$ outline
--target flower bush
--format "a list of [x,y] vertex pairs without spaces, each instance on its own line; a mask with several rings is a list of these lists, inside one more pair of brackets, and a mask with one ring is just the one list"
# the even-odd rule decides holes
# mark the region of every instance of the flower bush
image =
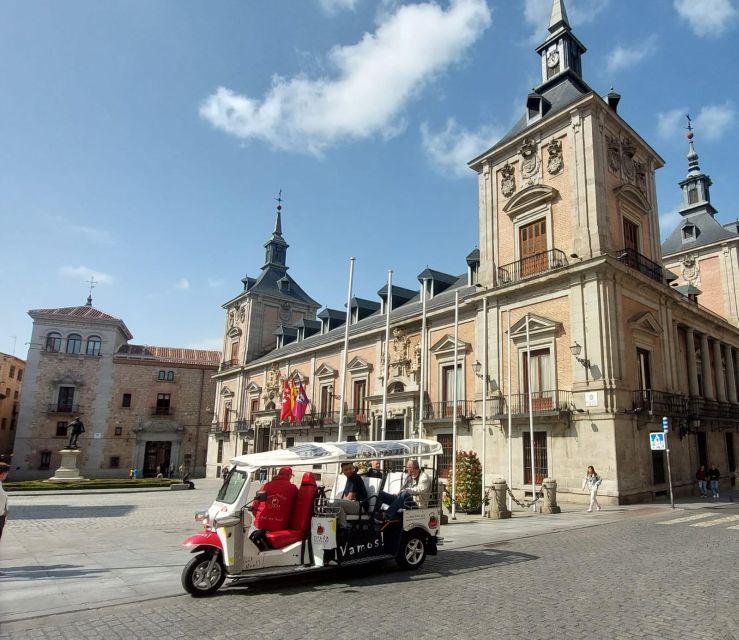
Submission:
[[[481,464],[476,453],[477,452],[460,450],[457,452],[456,469],[456,482],[455,493],[457,510],[467,512],[473,512],[481,510],[481,493],[482,471]],[[451,509],[451,491],[452,481],[451,476],[442,500],[446,509]]]

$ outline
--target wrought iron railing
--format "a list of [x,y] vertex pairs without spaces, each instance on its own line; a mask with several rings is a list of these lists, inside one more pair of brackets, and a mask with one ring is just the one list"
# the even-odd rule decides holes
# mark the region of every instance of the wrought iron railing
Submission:
[[81,413],[80,408],[78,404],[72,403],[55,403],[47,405],[47,413],[71,414],[76,413]]
[[219,370],[222,372],[239,366],[239,362],[238,359],[232,359],[221,362]]
[[344,424],[368,425],[370,422],[370,417],[368,413],[364,412],[350,412],[344,415]]
[[625,265],[636,270],[654,280],[661,283],[663,282],[663,270],[660,265],[652,261],[632,248],[624,248],[616,254],[617,258]]
[[155,416],[170,416],[174,414],[174,406],[156,406],[151,408],[150,415]]
[[230,433],[232,424],[228,423],[220,422],[216,422],[211,424],[209,431],[210,434],[217,434]]
[[[510,408],[510,414],[515,417],[528,416],[530,412],[530,404],[533,415],[557,415],[572,410],[572,392],[563,390],[545,390],[532,393],[529,403],[529,394],[511,394],[510,405],[507,396],[499,396],[488,400],[487,411],[487,417],[500,419],[507,416]],[[477,411],[477,415],[482,415],[481,407],[482,401],[479,401],[480,407]]]
[[515,262],[498,267],[497,272],[497,285],[502,286],[539,276],[546,273],[568,266],[566,254],[562,251],[558,249],[552,249],[547,251],[523,258]]
[[[424,404],[423,419],[428,421],[431,420],[449,420],[453,419],[455,412],[455,405],[454,401],[446,401],[444,402],[428,402]],[[456,414],[459,419],[468,419],[472,418],[476,415],[475,408],[475,401],[459,400],[456,403]]]
[[652,389],[645,389],[633,391],[633,411],[636,413],[647,413],[650,415],[687,418],[689,414],[689,406],[688,397],[680,394],[670,393]]
[[707,399],[690,398],[690,417],[697,419],[717,419],[733,421],[739,421],[739,404],[727,402],[723,402]]

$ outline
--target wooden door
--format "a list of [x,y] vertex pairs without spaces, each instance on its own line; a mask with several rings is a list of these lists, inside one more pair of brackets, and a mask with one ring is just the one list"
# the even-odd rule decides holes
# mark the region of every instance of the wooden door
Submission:
[[635,253],[639,252],[638,232],[639,230],[638,226],[629,220],[624,218],[623,222],[624,244],[625,249]]
[[519,246],[521,270],[521,276],[528,276],[540,273],[546,270],[547,260],[547,238],[546,219],[541,219],[519,228]]

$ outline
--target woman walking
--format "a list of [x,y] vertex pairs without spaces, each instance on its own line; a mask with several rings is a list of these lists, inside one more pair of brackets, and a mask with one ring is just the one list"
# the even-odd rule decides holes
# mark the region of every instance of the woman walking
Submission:
[[583,482],[582,489],[587,489],[590,493],[590,500],[588,512],[592,512],[594,505],[599,512],[602,509],[597,500],[597,492],[602,480],[595,471],[593,465],[587,467],[587,472]]
[[701,497],[703,498],[707,497],[706,485],[707,481],[707,474],[704,465],[701,465],[696,473],[696,477],[698,484],[698,489]]

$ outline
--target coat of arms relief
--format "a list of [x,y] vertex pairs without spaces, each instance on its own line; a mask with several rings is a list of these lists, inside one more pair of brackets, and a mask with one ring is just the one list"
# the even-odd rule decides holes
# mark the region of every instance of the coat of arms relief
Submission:
[[[393,331],[393,337],[390,346],[389,377],[406,377],[415,378],[420,369],[421,355],[421,351],[420,344],[416,344],[415,348],[411,349],[410,344],[410,338],[407,337],[405,330],[396,327]],[[381,363],[384,372],[384,354]]]

